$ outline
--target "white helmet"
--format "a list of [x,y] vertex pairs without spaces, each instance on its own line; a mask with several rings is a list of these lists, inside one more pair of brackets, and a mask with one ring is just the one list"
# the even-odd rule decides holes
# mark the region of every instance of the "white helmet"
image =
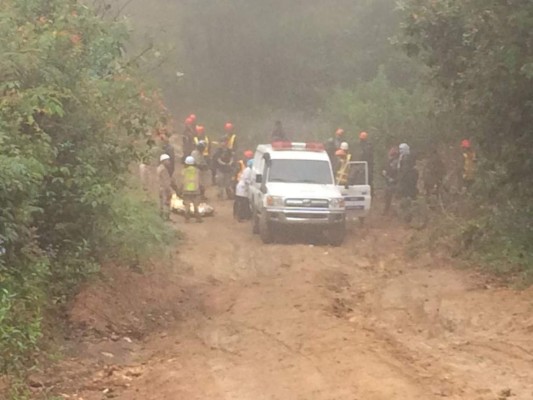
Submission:
[[162,162],[166,160],[170,160],[170,156],[167,154],[162,154],[160,157],[160,162]]
[[347,142],[342,142],[340,146],[340,149],[346,151],[348,151],[349,150],[349,146]]
[[195,160],[193,156],[187,156],[185,160],[185,164],[190,166],[195,164]]

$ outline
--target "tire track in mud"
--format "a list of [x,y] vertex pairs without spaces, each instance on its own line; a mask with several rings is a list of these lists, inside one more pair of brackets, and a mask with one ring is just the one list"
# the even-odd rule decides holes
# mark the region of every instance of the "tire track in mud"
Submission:
[[[533,396],[532,364],[533,344],[528,338],[533,311],[529,305],[530,294],[507,291],[493,293],[481,290],[468,274],[443,267],[406,263],[402,256],[402,231],[374,229],[372,219],[367,227],[357,230],[341,249],[295,241],[288,244],[262,245],[249,226],[232,221],[229,205],[219,205],[219,215],[203,224],[182,226],[188,236],[180,257],[187,262],[187,275],[183,281],[192,297],[180,305],[186,318],[177,322],[164,336],[156,334],[146,340],[142,350],[131,356],[143,365],[143,374],[120,390],[118,398],[126,400],[191,399],[222,399],[339,400],[372,399],[380,400],[449,399],[496,400],[501,391],[510,388],[515,400],[530,400]],[[83,393],[84,400],[100,399],[100,393]],[[506,337],[505,325],[514,327]]]

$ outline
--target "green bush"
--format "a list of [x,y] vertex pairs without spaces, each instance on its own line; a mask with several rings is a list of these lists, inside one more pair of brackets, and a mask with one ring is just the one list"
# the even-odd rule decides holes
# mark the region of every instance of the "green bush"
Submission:
[[110,257],[127,262],[144,259],[169,241],[170,235],[158,218],[154,205],[128,192],[129,167],[145,150],[152,131],[163,125],[167,117],[157,93],[150,92],[138,75],[135,65],[124,58],[123,43],[128,37],[124,25],[100,18],[91,9],[73,0],[3,0],[0,15],[0,156],[0,373],[20,371],[37,358],[32,356],[38,347],[44,310],[64,303],[87,277],[97,271],[102,260]]

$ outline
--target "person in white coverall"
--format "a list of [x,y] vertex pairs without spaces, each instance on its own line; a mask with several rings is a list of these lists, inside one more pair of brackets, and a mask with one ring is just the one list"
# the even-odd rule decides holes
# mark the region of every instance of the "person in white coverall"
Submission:
[[252,173],[253,160],[249,160],[247,163],[247,166],[241,175],[238,183],[236,187],[236,193],[234,205],[234,217],[240,222],[251,219],[251,214],[249,201],[249,197]]

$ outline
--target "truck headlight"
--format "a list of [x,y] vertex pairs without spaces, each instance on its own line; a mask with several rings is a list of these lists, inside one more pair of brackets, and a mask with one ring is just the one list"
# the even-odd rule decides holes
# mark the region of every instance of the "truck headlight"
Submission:
[[330,208],[334,209],[338,209],[345,208],[345,202],[344,198],[335,198],[330,200]]
[[266,206],[269,207],[283,207],[284,205],[284,201],[283,197],[277,196],[272,196],[268,195],[267,197],[266,195]]

